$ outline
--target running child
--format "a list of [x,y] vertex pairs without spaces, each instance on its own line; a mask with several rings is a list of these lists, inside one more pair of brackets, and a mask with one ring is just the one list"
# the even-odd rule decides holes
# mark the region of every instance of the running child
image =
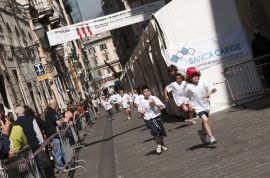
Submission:
[[144,86],[142,89],[143,94],[144,98],[142,99],[141,100],[138,106],[138,111],[142,114],[147,126],[151,131],[151,133],[154,137],[156,141],[157,145],[156,150],[157,154],[161,154],[162,150],[167,150],[167,148],[164,143],[164,137],[167,136],[162,120],[161,115],[160,109],[164,109],[166,107],[165,106],[156,96],[152,96],[150,91],[148,87]]
[[131,110],[130,108],[131,98],[128,94],[124,93],[124,91],[122,88],[119,93],[120,93],[119,97],[118,99],[119,103],[126,112],[128,116],[128,120],[131,119]]
[[209,99],[212,94],[216,92],[216,88],[213,85],[206,81],[202,80],[200,80],[200,73],[195,67],[191,67],[187,69],[186,74],[188,84],[185,91],[188,98],[190,98],[190,103],[197,114],[202,120],[202,130],[199,130],[198,133],[202,142],[207,145],[207,138],[206,136],[208,135],[210,139],[210,144],[213,144],[217,142],[212,132],[209,122],[210,103]]
[[114,119],[112,112],[112,108],[111,99],[110,101],[109,96],[106,96],[102,103],[102,104],[104,108],[108,113],[109,115],[109,120],[113,119],[112,120]]
[[166,102],[169,102],[169,98],[168,93],[172,92],[173,97],[176,104],[178,108],[182,111],[186,112],[188,115],[188,119],[184,120],[190,124],[194,124],[198,123],[196,122],[192,119],[193,117],[193,111],[191,105],[189,104],[189,100],[185,95],[185,89],[187,85],[186,81],[183,81],[184,77],[180,73],[176,73],[175,76],[175,82],[173,82],[166,87],[164,93],[165,98]]

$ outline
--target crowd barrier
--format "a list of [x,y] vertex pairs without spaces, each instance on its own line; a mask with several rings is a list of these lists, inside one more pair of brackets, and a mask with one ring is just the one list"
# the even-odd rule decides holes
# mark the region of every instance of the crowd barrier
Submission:
[[34,154],[32,152],[31,148],[28,146],[26,146],[16,154],[16,156],[9,159],[5,160],[1,162],[0,173],[0,177],[3,178],[41,178],[40,174],[37,167],[37,164],[34,158]]
[[[78,153],[80,149],[77,148],[84,148],[86,149],[80,141],[82,139],[80,133],[80,132],[84,132],[88,131],[88,124],[84,115],[80,115],[74,122],[67,123],[61,126],[57,126],[57,133],[53,135],[43,142],[41,146],[33,154],[29,146],[26,147],[19,151],[16,156],[6,160],[2,160],[0,163],[0,178],[40,178],[42,177],[38,169],[36,160],[34,159],[43,149],[47,145],[49,145],[53,138],[57,135],[59,135],[63,152],[63,156],[65,160],[65,164],[60,172],[67,172],[74,171],[77,169],[83,169],[86,174],[85,168],[80,163],[86,164],[86,161],[78,159],[79,155]],[[77,129],[76,124],[79,121],[82,125],[82,129]]]
[[[72,132],[72,127],[69,123],[66,127],[64,126],[57,126],[57,131],[59,135],[64,156],[65,162],[65,164],[62,169],[61,172],[68,172],[77,169],[81,168],[82,169],[86,172],[85,168],[81,165],[78,165],[79,162],[81,162],[81,160],[76,160],[76,151],[77,151],[73,146],[72,148],[71,140],[69,139],[74,139],[72,140],[75,146],[76,144],[76,139],[78,135],[74,134],[76,135],[76,138],[74,138],[74,136]],[[83,162],[85,162],[84,160]]]
[[253,59],[226,67],[224,71],[224,75],[227,81],[228,85],[232,98],[234,102],[239,102],[239,101],[266,94],[268,94],[270,90],[270,56],[268,55],[266,56],[265,56]]

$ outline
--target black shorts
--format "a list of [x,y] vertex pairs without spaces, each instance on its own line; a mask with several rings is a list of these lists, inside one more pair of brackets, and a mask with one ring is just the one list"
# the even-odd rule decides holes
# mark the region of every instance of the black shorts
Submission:
[[206,115],[208,117],[209,117],[209,113],[205,111],[202,111],[196,114],[201,118],[201,116]]
[[167,136],[165,129],[163,125],[163,122],[160,116],[157,117],[149,120],[145,120],[146,122],[146,124],[147,128],[151,130],[152,135],[157,136]]

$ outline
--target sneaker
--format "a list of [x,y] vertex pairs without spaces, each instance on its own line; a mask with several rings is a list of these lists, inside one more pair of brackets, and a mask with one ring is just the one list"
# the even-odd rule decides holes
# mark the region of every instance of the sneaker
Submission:
[[114,117],[111,117],[112,120],[114,120]]
[[217,143],[217,142],[214,136],[211,136],[210,139],[210,144],[214,144]]
[[161,145],[157,145],[156,151],[158,155],[159,154],[160,154],[162,150],[162,146]]
[[200,130],[198,131],[198,135],[199,135],[201,140],[203,144],[207,144],[207,141],[206,134],[202,132],[204,131]]
[[185,122],[187,122],[191,125],[195,125],[197,122],[192,119],[186,119]]
[[162,145],[162,150],[166,151],[168,148],[164,145]]
[[130,118],[132,117],[128,117],[128,120],[132,119]]

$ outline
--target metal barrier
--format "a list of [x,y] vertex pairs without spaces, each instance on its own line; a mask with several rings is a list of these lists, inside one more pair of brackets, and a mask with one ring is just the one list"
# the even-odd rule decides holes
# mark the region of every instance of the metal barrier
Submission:
[[266,94],[270,91],[270,57],[269,55],[257,58],[236,64],[226,67],[224,71],[224,75],[227,81],[228,85],[233,101],[235,102],[246,99],[254,97],[261,95]]
[[[84,167],[80,165],[77,165],[77,163],[82,162],[86,162],[82,160],[76,160],[76,150],[73,148],[72,147],[70,143],[70,138],[68,134],[68,132],[71,132],[72,134],[71,128],[72,126],[68,124],[65,129],[64,126],[57,126],[57,132],[59,135],[63,151],[66,163],[61,171],[62,172],[68,172],[79,168],[83,169],[86,174],[86,171]],[[68,169],[66,168],[69,167]]]
[[0,176],[4,178],[41,178],[39,171],[37,167],[37,163],[35,161],[34,156],[30,147],[31,146],[26,146],[16,154],[16,156],[6,160],[2,161],[2,164],[0,168]]

